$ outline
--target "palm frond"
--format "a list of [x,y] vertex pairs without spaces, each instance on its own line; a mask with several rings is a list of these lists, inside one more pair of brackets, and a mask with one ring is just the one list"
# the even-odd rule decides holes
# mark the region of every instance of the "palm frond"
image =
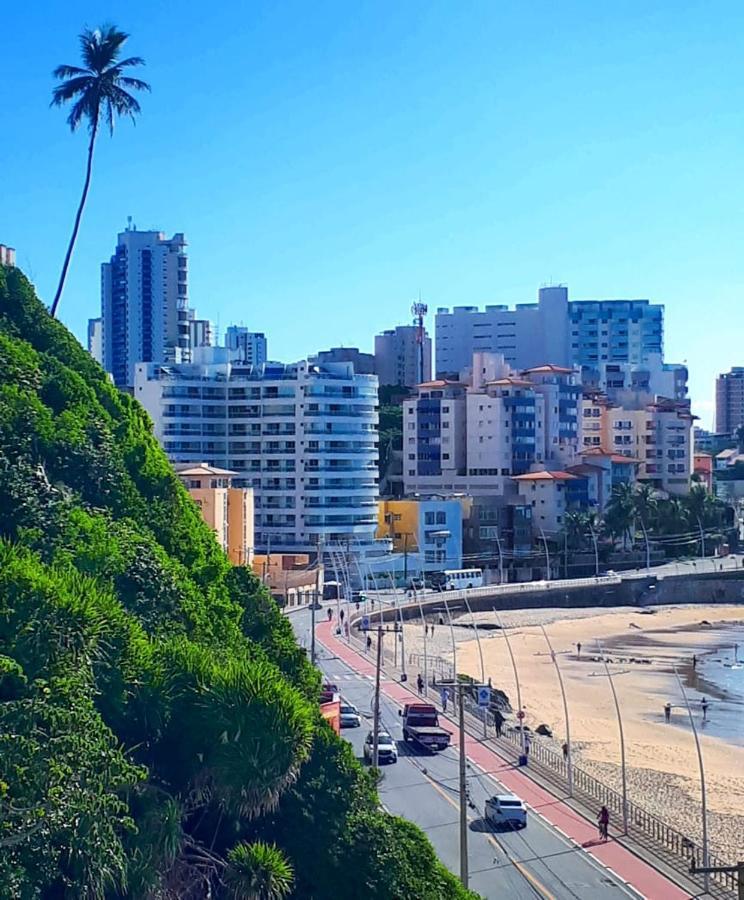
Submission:
[[143,57],[135,56],[134,57],[130,57],[120,61],[116,63],[116,68],[122,70],[126,68],[141,66],[145,65],[145,61]]
[[95,78],[90,76],[80,76],[65,82],[54,89],[53,94],[52,105],[60,105],[72,99],[78,95],[83,94],[90,90],[95,85]]
[[53,77],[54,77],[60,80],[67,78],[73,78],[82,75],[89,75],[93,74],[87,69],[65,64],[57,66],[53,71]]
[[138,90],[142,90],[150,92],[151,90],[150,84],[140,79],[124,76],[123,76],[118,79],[118,83],[126,87]]

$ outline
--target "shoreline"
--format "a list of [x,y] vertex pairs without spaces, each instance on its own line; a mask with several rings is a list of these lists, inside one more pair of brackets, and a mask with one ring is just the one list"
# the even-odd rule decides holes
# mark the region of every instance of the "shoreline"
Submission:
[[[523,709],[534,740],[547,741],[560,750],[565,730],[563,707],[555,671],[540,626],[545,626],[559,662],[568,700],[575,763],[613,787],[620,786],[619,744],[616,714],[595,640],[601,639],[622,709],[630,798],[694,839],[700,840],[700,787],[698,763],[687,714],[672,667],[676,665],[691,701],[705,761],[711,847],[727,859],[738,859],[744,851],[744,698],[719,689],[715,697],[704,672],[732,646],[731,630],[744,628],[744,604],[706,606],[697,604],[642,608],[512,610],[499,613],[507,629],[520,676]],[[486,676],[516,704],[514,678],[503,635],[497,629],[479,632]],[[473,628],[455,628],[458,672],[481,679],[480,657]],[[428,655],[452,661],[452,641],[448,626],[443,626],[427,642]],[[406,647],[409,652],[423,652],[422,626],[406,625]],[[711,701],[707,724],[702,725],[699,702],[703,692]],[[741,732],[738,745],[713,732],[732,728]],[[553,731],[553,739],[534,735],[537,726],[544,723]],[[675,704],[669,725],[665,721],[664,706],[668,702]],[[476,613],[474,619],[493,623],[492,614]],[[516,724],[516,715],[507,715],[507,725]],[[692,655],[698,658],[693,670]]]

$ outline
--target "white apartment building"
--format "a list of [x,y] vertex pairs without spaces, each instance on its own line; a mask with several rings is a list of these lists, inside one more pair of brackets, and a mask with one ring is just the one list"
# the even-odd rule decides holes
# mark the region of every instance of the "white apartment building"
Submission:
[[[380,385],[398,385],[412,387],[422,380],[419,376],[419,346],[417,325],[404,325],[381,333],[375,336],[375,367]],[[431,364],[432,358],[432,342],[428,334],[424,333],[423,342],[423,382],[429,381],[432,376]]]
[[196,318],[193,310],[189,310],[189,344],[192,349],[198,347],[208,347],[213,345],[215,331],[213,323],[207,319],[200,319]]
[[266,335],[261,332],[251,332],[246,326],[231,325],[226,329],[224,346],[231,350],[240,351],[238,357],[241,361],[250,365],[258,366],[268,361]]
[[435,321],[437,377],[449,377],[468,366],[474,352],[483,351],[502,354],[512,367],[520,370],[548,363],[596,371],[597,386],[604,391],[610,365],[626,366],[628,373],[624,387],[631,387],[634,383],[629,373],[650,368],[648,374],[635,376],[638,383],[651,382],[648,390],[677,400],[686,397],[686,370],[684,366],[664,366],[663,361],[663,306],[642,300],[569,301],[566,286],[552,286],[539,289],[537,303],[522,303],[511,309],[505,305],[490,305],[481,310],[475,306],[442,307],[437,310]]
[[102,336],[102,318],[88,319],[87,347],[90,354],[99,364],[102,364],[103,345]]
[[649,353],[645,363],[641,365],[627,362],[609,362],[605,361],[581,366],[581,381],[584,388],[601,392],[607,395],[609,399],[625,405],[633,401],[634,395],[645,394],[663,397],[681,402],[687,400],[687,390],[688,372],[687,367],[681,364],[664,364],[660,354]]
[[109,262],[102,264],[101,290],[102,302],[102,330],[101,337],[103,366],[112,376],[116,385],[123,388],[131,388],[134,383],[135,365],[140,362],[183,362],[189,359],[189,342],[188,279],[185,235],[178,233],[168,240],[163,233],[155,231],[139,231],[131,226],[119,235],[116,250]]
[[270,363],[254,366],[230,360],[231,351],[223,347],[194,350],[194,363],[181,365],[138,363],[135,375],[135,395],[153,418],[155,433],[173,463],[205,463],[234,471],[233,487],[253,487],[255,502],[255,542],[257,551],[314,552],[319,542],[342,545],[361,552],[373,546],[377,524],[377,377],[355,374],[350,364],[319,365],[304,361],[289,365]]
[[578,409],[581,392],[573,369],[553,365],[539,366],[517,374],[512,371],[502,355],[477,352],[459,381],[437,380],[417,386],[417,396],[403,403],[403,478],[405,493],[462,492],[476,496],[501,495],[513,490],[512,476],[526,473],[535,465],[558,469],[574,463],[579,449]]

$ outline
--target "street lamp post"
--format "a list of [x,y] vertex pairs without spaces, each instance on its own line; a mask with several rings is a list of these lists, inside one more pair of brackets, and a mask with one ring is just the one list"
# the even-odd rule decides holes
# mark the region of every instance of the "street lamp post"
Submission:
[[699,516],[696,516],[697,521],[699,528],[701,544],[701,559],[705,559],[705,543],[704,532],[701,520]]
[[621,759],[622,797],[623,834],[627,835],[628,831],[628,813],[627,790],[626,761],[624,736],[623,727],[619,703],[613,680],[601,642],[597,640],[598,645],[605,670],[610,686],[616,711],[619,732]]
[[[684,700],[696,746],[700,774],[701,788],[702,822],[703,867],[707,868],[709,864],[707,817],[706,788],[704,767],[701,746],[688,697],[675,665],[674,670],[677,681]],[[709,888],[709,872],[704,870],[704,889],[707,894]]]
[[424,653],[423,667],[424,671],[423,675],[425,688],[425,697],[428,692],[428,667],[427,644],[427,640],[428,624],[426,620],[420,596],[414,587],[414,597],[418,604],[421,617],[422,624],[424,628],[423,653]]
[[501,540],[497,534],[495,537],[499,556],[499,585],[503,585],[503,553],[502,549]]
[[518,716],[520,728],[520,736],[521,752],[523,756],[525,752],[524,715],[524,711],[522,707],[521,692],[519,677],[515,659],[508,634],[502,623],[501,619],[497,611],[494,606],[493,611],[497,624],[505,639],[509,656],[511,661],[515,682],[517,694]]
[[546,579],[548,582],[551,578],[550,565],[550,558],[547,540],[542,526],[539,526],[539,528],[543,543],[545,551],[546,559]]
[[592,537],[594,547],[595,563],[595,577],[599,577],[599,567],[598,544],[596,534],[590,523],[588,527]]
[[570,736],[570,725],[566,693],[561,671],[556,656],[544,625],[540,625],[550,652],[551,659],[555,667],[561,692],[564,710],[564,716],[566,728],[567,762],[567,771],[568,791],[569,797],[573,797],[573,775],[572,748]]
[[639,519],[644,536],[646,548],[646,569],[648,573],[650,570],[650,547],[649,543],[648,534],[643,518],[639,515]]
[[442,597],[447,615],[450,630],[453,656],[453,680],[457,683],[457,654],[455,637],[452,619],[446,597],[443,595]]
[[[484,660],[478,626],[467,598],[467,591],[464,591],[464,600],[474,629],[480,661],[481,681],[482,686],[486,684]],[[484,740],[487,736],[487,710],[484,710],[483,719],[483,734]]]

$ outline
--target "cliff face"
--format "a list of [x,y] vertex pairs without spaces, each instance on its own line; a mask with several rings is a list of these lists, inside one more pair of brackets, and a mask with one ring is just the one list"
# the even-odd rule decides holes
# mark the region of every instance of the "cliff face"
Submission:
[[[19,269],[0,269],[0,897],[165,897],[245,896],[253,873],[283,875],[297,897],[359,896],[360,881],[348,878],[347,860],[356,856],[364,897],[458,897],[461,890],[437,862],[428,843],[416,829],[378,811],[373,783],[344,745],[321,722],[317,712],[318,676],[294,641],[289,624],[250,572],[231,567],[155,441],[147,415],[131,397],[119,393],[69,332],[49,317]],[[401,848],[391,861],[390,841]]]

